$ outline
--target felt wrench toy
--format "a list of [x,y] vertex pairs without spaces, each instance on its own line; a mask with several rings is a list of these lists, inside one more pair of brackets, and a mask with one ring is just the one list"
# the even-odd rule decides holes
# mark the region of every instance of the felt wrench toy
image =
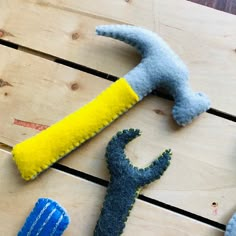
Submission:
[[110,178],[110,183],[107,189],[107,192],[101,213],[95,229],[94,236],[117,236],[121,235],[125,226],[129,213],[132,208],[141,188],[146,185],[160,178],[161,176],[167,168],[169,164],[171,156],[171,151],[167,150],[149,166],[143,169],[138,168],[133,166],[125,155],[124,150],[126,144],[141,134],[139,130],[130,129],[120,132],[115,136],[114,136],[107,146],[106,155],[107,162],[111,177]]
[[97,34],[114,38],[125,42],[135,47],[140,53],[142,57],[140,64],[114,83],[100,94],[94,100],[37,135],[18,144],[13,149],[13,157],[23,178],[26,180],[34,179],[40,173],[95,135],[148,94],[153,90],[159,87],[163,87],[173,96],[175,103],[173,110],[173,116],[177,123],[183,126],[191,122],[193,118],[197,116],[208,109],[210,105],[208,98],[201,93],[194,93],[191,89],[188,82],[188,72],[186,66],[161,38],[150,31],[133,26],[122,25],[98,26],[96,30]]

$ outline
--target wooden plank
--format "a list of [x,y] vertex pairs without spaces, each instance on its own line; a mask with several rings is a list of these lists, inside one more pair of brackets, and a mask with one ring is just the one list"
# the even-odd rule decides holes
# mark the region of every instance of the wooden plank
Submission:
[[236,0],[204,0],[189,0],[189,1],[200,4],[217,9],[218,10],[224,11],[232,14],[236,14]]
[[[236,114],[236,110],[233,99],[236,95],[235,88],[236,63],[235,44],[236,16],[230,15],[183,0],[151,1],[113,1],[105,0],[99,1],[100,8],[90,0],[86,1],[64,0],[57,2],[53,0],[42,1],[30,0],[26,1],[18,0],[7,1],[2,0],[0,6],[4,11],[0,18],[0,29],[2,29],[2,38],[21,45],[94,68],[98,70],[118,76],[122,76],[137,64],[140,59],[137,53],[128,46],[110,39],[100,38],[94,35],[95,26],[101,24],[129,23],[144,26],[159,33],[185,61],[190,70],[191,83],[196,90],[201,90],[207,93],[211,99],[213,107],[228,113]],[[139,17],[133,16],[139,12]]]
[[52,8],[59,9],[65,11],[70,11],[79,13],[82,12],[86,13],[92,16],[97,16],[112,19],[115,21],[124,23],[128,24],[139,25],[148,28],[152,30],[156,27],[157,12],[154,11],[154,6],[156,1],[150,0],[143,1],[137,0],[133,1],[127,0],[115,0],[111,1],[107,0],[99,0],[99,8],[96,3],[95,5],[93,0],[79,0],[77,1],[73,0],[61,1],[59,2],[55,0],[49,0],[43,1],[31,0],[30,2],[34,3],[47,8]]
[[[236,180],[235,176],[236,170],[234,153],[236,133],[236,123],[205,113],[190,125],[184,128],[178,127],[172,119],[171,114],[172,102],[150,95],[94,138],[83,145],[76,151],[61,161],[63,164],[101,178],[108,179],[108,173],[105,162],[104,156],[107,143],[116,132],[126,128],[140,128],[144,134],[127,146],[127,155],[135,165],[142,167],[149,163],[166,148],[171,148],[173,152],[173,160],[168,172],[162,179],[161,183],[153,183],[149,188],[144,190],[145,195],[219,222],[226,223],[229,217],[235,210],[235,202],[233,198],[236,193]],[[15,119],[25,122],[35,128],[33,124],[50,125],[85,104],[111,84],[110,82],[31,55],[7,48],[0,47],[0,71],[3,80],[13,86],[5,86],[0,89],[0,110],[1,114],[0,131],[0,141],[12,146],[17,143],[39,132],[38,130],[25,127],[19,122],[14,124]],[[217,209],[211,205],[214,201],[218,203]]]
[[[38,198],[43,197],[48,197],[59,202],[67,211],[71,219],[71,223],[63,235],[84,235],[82,236],[92,235],[96,222],[98,218],[105,194],[105,188],[82,179],[74,177],[65,173],[50,169],[42,176],[31,182],[27,183],[20,179],[15,167],[12,162],[9,153],[0,151],[0,188],[1,198],[0,205],[1,235],[16,235]],[[210,226],[160,208],[142,201],[138,199],[129,218],[123,235],[130,235],[134,234],[139,235],[166,235],[171,236],[179,233],[186,235],[206,236],[210,235],[215,236],[223,236],[223,232]]]
[[235,78],[236,74],[236,47],[235,43],[236,39],[236,16],[221,12],[186,1],[166,0],[168,1],[160,1],[157,7],[160,12],[159,19],[160,22],[159,27],[161,35],[181,57],[186,63],[190,71],[191,83],[195,89],[206,92],[209,96],[212,102],[212,106],[226,112],[236,115],[235,96],[236,98],[236,82]]

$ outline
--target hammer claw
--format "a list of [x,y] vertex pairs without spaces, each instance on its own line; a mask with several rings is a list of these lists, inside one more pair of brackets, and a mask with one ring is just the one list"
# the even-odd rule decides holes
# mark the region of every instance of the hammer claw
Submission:
[[191,122],[197,116],[209,109],[210,105],[209,99],[203,93],[200,97],[198,93],[194,93],[191,89],[188,80],[189,76],[187,68],[182,61],[160,37],[152,32],[135,26],[119,25],[109,25],[105,26],[98,26],[96,29],[97,34],[100,35],[109,37],[120,40],[133,46],[138,50],[142,57],[141,63],[127,73],[124,77],[137,94],[140,100],[155,89],[164,88],[175,100],[176,104],[173,110],[173,116],[177,123],[178,124],[183,126]]

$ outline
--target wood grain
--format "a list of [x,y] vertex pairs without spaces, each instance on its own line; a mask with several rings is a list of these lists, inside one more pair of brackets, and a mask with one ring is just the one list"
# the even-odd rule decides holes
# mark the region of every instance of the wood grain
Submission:
[[[104,179],[109,178],[104,157],[107,143],[116,132],[126,128],[138,128],[142,130],[142,136],[127,146],[127,154],[134,164],[140,167],[147,165],[166,148],[171,148],[174,154],[171,166],[163,177],[161,182],[156,182],[143,191],[145,195],[219,222],[225,224],[235,210],[235,202],[233,198],[236,193],[236,171],[234,150],[235,152],[236,124],[218,117],[205,113],[190,125],[183,128],[178,127],[171,118],[171,110],[173,103],[154,96],[149,96],[94,138],[84,144],[76,151],[61,161],[65,165]],[[0,88],[0,110],[1,114],[0,131],[0,141],[12,146],[37,133],[35,129],[14,124],[14,119],[46,125],[50,125],[74,111],[94,98],[104,89],[112,83],[96,77],[16,50],[0,47],[0,72],[4,80],[14,86]],[[217,214],[212,206],[213,201],[218,203]],[[72,90],[74,86],[78,90]]]
[[[0,150],[0,194],[1,198],[0,205],[0,217],[1,223],[0,234],[12,236],[17,234],[38,198],[47,197],[59,202],[66,210],[70,216],[71,222],[68,228],[63,235],[68,236],[78,235],[88,236],[93,235],[93,231],[98,218],[105,194],[105,188],[79,178],[51,169],[44,175],[33,181],[28,183],[24,182],[20,178],[10,158],[10,154]],[[155,235],[166,236],[164,235],[173,236],[177,233],[182,235],[201,236],[223,236],[223,232],[212,227],[160,208],[146,203],[138,199],[129,218],[123,235],[146,235],[153,236]]]
[[129,0],[111,0],[113,1],[105,0],[99,0],[99,8],[96,3],[95,5],[93,0],[66,0],[61,1],[53,0],[40,1],[34,0],[30,0],[29,2],[51,10],[52,9],[56,9],[68,12],[75,13],[81,13],[89,15],[94,18],[99,18],[112,19],[117,22],[135,25],[139,25],[151,29],[155,29],[157,23],[158,14],[154,10],[155,1],[151,0],[142,1],[138,0],[131,1]]
[[[69,5],[61,5],[57,3],[55,6],[45,1],[31,1],[13,0],[10,4],[7,0],[0,1],[0,8],[5,9],[4,13],[0,16],[0,28],[3,33],[1,38],[18,44],[22,46],[49,54],[88,66],[93,68],[99,70],[116,75],[122,75],[139,62],[139,57],[137,52],[131,47],[121,43],[118,43],[114,40],[108,40],[113,50],[105,50],[107,47],[107,41],[103,38],[95,35],[95,29],[97,25],[108,24],[114,24],[125,23],[101,16],[92,15],[79,9],[74,8]],[[19,18],[18,16],[23,10],[24,14]],[[111,63],[111,58],[114,59],[115,66]],[[17,26],[15,19],[18,19]]]
[[[114,40],[94,36],[95,26],[101,24],[109,24],[126,23],[144,26],[159,33],[183,59],[189,68],[191,83],[195,90],[200,90],[208,94],[212,102],[212,107],[227,113],[236,114],[236,108],[234,104],[235,91],[236,61],[235,44],[236,20],[235,16],[204,7],[184,0],[148,1],[117,1],[102,0],[99,8],[90,1],[63,0],[58,2],[54,0],[40,1],[33,0],[29,1],[15,0],[10,1],[2,0],[0,6],[4,11],[0,17],[0,29],[2,29],[2,38],[29,48],[40,51],[84,65],[117,76],[123,76],[140,61],[138,54],[130,47]],[[140,16],[135,17],[138,11]]]

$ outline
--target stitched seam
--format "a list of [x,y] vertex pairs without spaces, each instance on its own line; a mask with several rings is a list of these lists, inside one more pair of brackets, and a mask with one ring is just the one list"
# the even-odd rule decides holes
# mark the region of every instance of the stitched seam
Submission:
[[56,210],[55,208],[48,216],[45,221],[40,228],[36,235],[37,236],[40,234],[44,227],[48,222]]
[[[59,160],[66,154],[70,152],[95,135],[109,124],[116,119],[122,114],[132,107],[133,105],[137,103],[139,99],[137,95],[132,88],[125,79],[120,79],[120,83],[125,83],[126,88],[124,89],[129,93],[130,97],[130,101],[131,100],[129,104],[124,104],[124,107],[114,115],[111,119],[102,122],[104,123],[99,126],[98,126],[96,130],[82,138],[78,141],[76,143],[72,143],[70,149],[69,148],[61,153],[55,158],[51,159],[45,164],[44,164],[39,167],[32,170],[30,175],[28,174],[21,173],[21,176],[26,180],[34,179],[38,174],[39,173],[45,170],[51,166],[54,163]],[[107,90],[109,91],[112,87],[108,87],[104,92]],[[13,158],[16,159],[14,153],[13,151]],[[96,99],[92,101],[92,102],[96,100]],[[83,109],[84,107],[80,108]],[[118,86],[120,86],[119,83]],[[118,94],[120,93],[119,91]],[[101,93],[100,96],[102,95]]]
[[40,213],[37,217],[33,224],[32,224],[30,229],[27,234],[27,236],[30,236],[32,231],[33,231],[34,228],[37,223],[41,217],[42,215],[51,204],[50,202],[48,203],[44,206],[44,207],[40,212]]
[[55,233],[59,225],[63,219],[63,215],[61,215],[54,228],[53,229],[52,234],[51,232],[50,236],[53,236]]

